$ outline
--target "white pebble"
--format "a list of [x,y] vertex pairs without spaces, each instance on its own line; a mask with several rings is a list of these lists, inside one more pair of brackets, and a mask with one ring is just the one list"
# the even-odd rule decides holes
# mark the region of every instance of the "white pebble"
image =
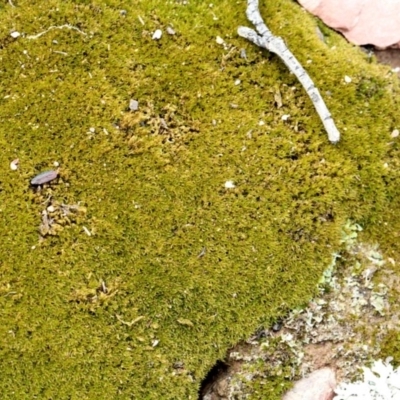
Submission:
[[168,26],[166,29],[167,33],[170,35],[175,35],[176,32],[175,31],[172,27]]
[[230,181],[226,181],[224,185],[226,189],[232,189],[236,187],[236,186],[233,181],[229,180]]
[[262,120],[260,120],[258,124],[260,126],[266,125],[264,124],[266,123]]
[[391,137],[394,138],[398,137],[399,135],[399,131],[398,129],[394,129],[391,134]]
[[129,109],[132,111],[137,111],[139,108],[139,104],[137,100],[131,99],[129,105]]
[[55,211],[55,207],[53,205],[49,205],[51,206],[47,207],[47,211],[51,213]]
[[240,85],[241,82],[240,79],[236,79],[238,80],[235,80],[235,85]]
[[15,171],[16,170],[18,169],[19,160],[18,158],[14,160],[10,163],[10,166],[11,170]]
[[224,44],[225,43],[223,39],[219,36],[217,36],[216,39],[216,43],[220,45]]
[[161,39],[162,35],[162,30],[158,29],[153,33],[152,39],[155,40],[157,40]]
[[345,82],[347,83],[351,83],[352,82],[352,78],[346,75],[344,78]]
[[91,127],[90,126],[89,130],[91,133],[95,133],[95,128]]
[[16,39],[17,38],[21,35],[18,31],[15,31],[10,34],[12,38]]
[[53,164],[54,167],[59,167],[60,163],[58,161],[54,161]]
[[287,121],[290,117],[291,116],[287,114],[284,114],[284,116],[283,114],[281,118],[283,121]]

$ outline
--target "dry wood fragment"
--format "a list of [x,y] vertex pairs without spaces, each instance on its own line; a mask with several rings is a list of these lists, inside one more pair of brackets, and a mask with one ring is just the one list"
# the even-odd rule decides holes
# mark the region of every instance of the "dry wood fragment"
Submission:
[[292,73],[295,74],[309,96],[327,132],[330,142],[335,143],[339,142],[340,138],[340,134],[324,101],[315,85],[307,73],[299,62],[286,46],[282,38],[273,35],[264,22],[259,11],[258,0],[248,0],[248,4],[246,12],[247,18],[252,22],[255,27],[256,31],[246,27],[238,27],[238,33],[240,36],[247,39],[262,48],[264,48],[278,55],[283,61]]

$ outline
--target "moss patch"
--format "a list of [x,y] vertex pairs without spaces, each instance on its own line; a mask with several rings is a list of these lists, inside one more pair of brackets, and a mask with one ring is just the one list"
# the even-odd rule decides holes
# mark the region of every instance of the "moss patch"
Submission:
[[[0,246],[0,298],[2,313],[0,331],[3,338],[0,387],[4,397],[79,398],[111,397],[159,399],[196,398],[199,383],[216,359],[223,357],[228,347],[285,311],[305,302],[315,291],[315,286],[340,239],[340,228],[348,217],[363,223],[371,237],[379,237],[386,222],[384,246],[397,252],[399,167],[397,139],[390,139],[390,131],[399,125],[399,85],[386,68],[368,64],[366,56],[333,33],[324,44],[315,33],[315,23],[296,3],[286,0],[271,2],[261,10],[273,32],[284,37],[294,54],[305,66],[321,91],[344,137],[338,146],[332,146],[306,94],[278,58],[243,41],[235,34],[238,24],[246,25],[245,2],[218,1],[212,8],[208,3],[191,2],[137,1],[131,4],[110,0],[106,2],[21,1],[14,7],[1,5],[0,50],[0,133],[1,153],[0,204],[2,240]],[[55,160],[61,164],[60,181],[42,190],[45,201],[84,207],[87,212],[73,223],[39,243],[38,234],[43,208],[28,183],[35,174],[52,167]],[[138,99],[140,108],[136,115],[127,109],[131,98]],[[151,40],[156,28],[165,32],[160,41]],[[10,171],[9,162],[19,157],[19,170]],[[224,189],[227,179],[235,182],[235,189]],[[227,47],[216,44],[216,36],[224,37]],[[170,23],[177,34],[169,36],[165,30]],[[23,34],[15,40],[9,35],[14,30]],[[246,48],[247,59],[241,58],[239,48]],[[352,77],[352,84],[344,83],[344,74]],[[276,105],[277,91],[281,97],[282,107]],[[281,121],[284,114],[290,114],[289,121]],[[183,367],[176,374],[176,362]]]

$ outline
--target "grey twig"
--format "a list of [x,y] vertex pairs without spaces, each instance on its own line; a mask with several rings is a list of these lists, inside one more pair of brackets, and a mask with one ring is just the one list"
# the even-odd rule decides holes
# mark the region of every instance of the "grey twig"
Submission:
[[238,35],[249,40],[258,46],[276,54],[280,57],[289,69],[298,79],[308,94],[327,132],[330,142],[337,143],[340,139],[340,133],[337,128],[325,103],[310,77],[298,61],[287,47],[281,37],[274,36],[264,22],[259,11],[258,0],[248,0],[248,5],[246,13],[249,20],[255,27],[256,31],[246,27],[238,27]]

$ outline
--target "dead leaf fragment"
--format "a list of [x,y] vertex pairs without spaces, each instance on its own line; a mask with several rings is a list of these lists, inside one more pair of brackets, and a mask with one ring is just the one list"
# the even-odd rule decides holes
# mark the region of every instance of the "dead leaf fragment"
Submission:
[[179,324],[193,327],[195,325],[188,319],[181,318],[176,321],[179,323]]

